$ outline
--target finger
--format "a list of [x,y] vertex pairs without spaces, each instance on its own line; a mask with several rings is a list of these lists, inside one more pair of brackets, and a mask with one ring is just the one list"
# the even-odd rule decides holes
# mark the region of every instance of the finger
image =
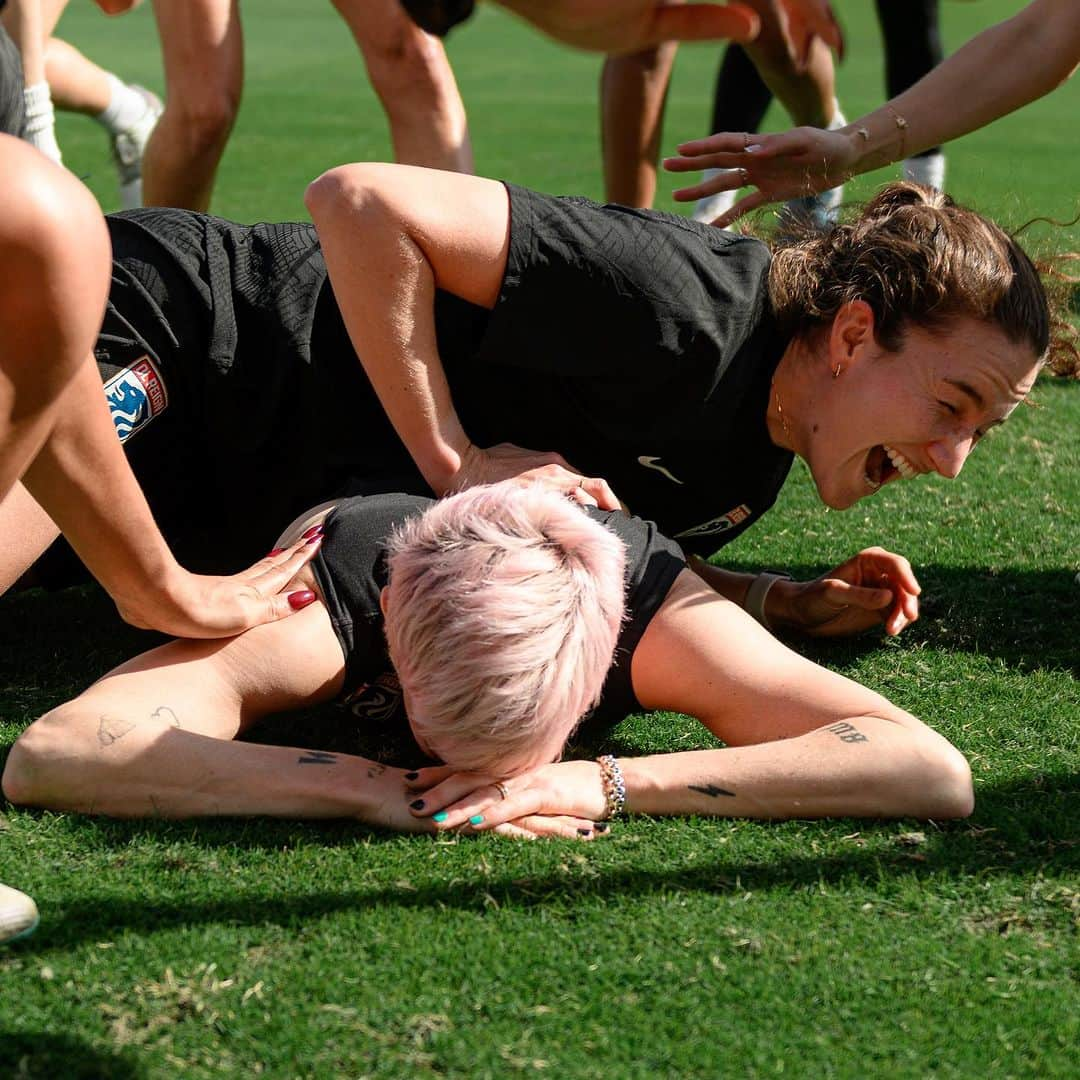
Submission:
[[556,838],[592,841],[597,835],[595,825],[592,821],[575,817],[538,815],[532,815],[514,819],[513,824],[528,831],[537,838]]
[[457,770],[450,766],[432,766],[404,773],[405,787],[409,792],[425,792],[452,776]]
[[245,605],[245,627],[239,627],[237,631],[292,616],[318,600],[317,594],[309,589],[294,589],[287,592],[282,591],[293,580],[300,569],[314,558],[322,544],[322,536],[318,535],[293,548],[285,562],[269,568],[255,579],[247,583],[248,592]]
[[694,160],[704,155],[715,154],[724,154],[739,155],[745,151],[748,141],[752,143],[762,143],[769,137],[754,133],[738,132],[719,132],[703,138],[686,141],[678,144],[676,148],[681,157],[666,159],[671,162],[673,171],[686,171],[700,167],[700,163]]
[[726,228],[741,216],[770,202],[775,200],[761,191],[755,191],[741,199],[737,200],[726,213],[713,220],[712,225],[719,228]]
[[598,477],[584,479],[581,485],[581,489],[588,493],[593,499],[593,504],[604,510],[618,510],[621,506],[620,501],[605,479]]
[[448,805],[442,810],[432,815],[431,819],[439,829],[452,829],[466,826],[477,831],[488,830],[506,822],[536,813],[539,808],[539,799],[537,794],[528,790],[506,797],[493,785],[489,784]]
[[540,838],[536,834],[513,823],[504,823],[491,830],[494,834],[504,837],[513,839],[534,841]]
[[[450,773],[440,780],[432,787],[422,792],[417,792],[418,797],[410,802],[410,808],[418,817],[429,817],[445,810],[479,790],[492,789],[493,778],[476,774],[447,771]],[[459,824],[470,815],[466,814],[463,818],[455,820],[454,824]],[[449,827],[453,827],[443,819],[440,823]]]
[[588,492],[582,484],[578,484],[567,492],[571,499],[583,506],[596,506],[598,501]]
[[[689,187],[677,189],[671,194],[676,201],[695,201],[723,191],[734,191],[745,185],[750,181],[744,180],[741,169],[724,169],[720,172],[712,174],[708,179],[704,179]],[[713,168],[711,164],[706,165],[703,161],[702,168]]]
[[725,39],[740,42],[751,42],[760,30],[760,20],[754,11],[737,3],[728,5],[702,4],[670,5],[656,9],[649,29],[643,39],[635,44],[634,51],[672,41],[692,41]]
[[852,585],[840,579],[832,578],[825,581],[824,597],[828,603],[838,608],[847,607],[856,607],[863,610],[878,611],[887,607],[894,602],[894,592],[886,587],[876,588]]

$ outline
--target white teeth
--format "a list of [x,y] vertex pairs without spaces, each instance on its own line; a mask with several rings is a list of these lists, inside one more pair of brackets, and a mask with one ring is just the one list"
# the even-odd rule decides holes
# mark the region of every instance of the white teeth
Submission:
[[910,479],[918,475],[918,471],[901,453],[884,444],[883,448],[893,465],[904,479]]

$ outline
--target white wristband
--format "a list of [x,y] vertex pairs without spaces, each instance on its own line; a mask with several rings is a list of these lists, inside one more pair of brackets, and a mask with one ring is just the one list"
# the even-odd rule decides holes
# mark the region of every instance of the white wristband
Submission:
[[744,609],[757,621],[768,630],[773,631],[765,615],[765,603],[769,592],[775,583],[780,580],[792,580],[788,574],[763,571],[757,575],[749,587],[745,598]]

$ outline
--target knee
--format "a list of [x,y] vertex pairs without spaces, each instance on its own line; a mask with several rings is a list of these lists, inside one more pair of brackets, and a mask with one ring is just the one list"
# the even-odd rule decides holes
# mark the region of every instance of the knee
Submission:
[[195,96],[174,94],[168,97],[163,122],[167,121],[172,130],[182,141],[190,154],[198,155],[220,151],[227,141],[235,122],[239,110],[240,94],[224,87],[202,92]]
[[307,186],[304,197],[305,205],[317,227],[324,227],[337,215],[344,213],[352,218],[366,212],[378,202],[379,179],[391,166],[372,163],[355,163],[334,168],[321,175]]

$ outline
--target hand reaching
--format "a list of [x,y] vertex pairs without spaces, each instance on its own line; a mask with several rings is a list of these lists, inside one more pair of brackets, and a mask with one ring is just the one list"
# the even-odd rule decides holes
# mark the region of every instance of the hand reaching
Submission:
[[850,133],[801,126],[781,134],[722,133],[681,144],[678,157],[665,159],[664,167],[673,173],[713,169],[726,170],[697,185],[676,190],[672,197],[677,201],[693,201],[720,192],[751,186],[757,189],[739,200],[725,213],[711,223],[724,228],[745,213],[772,202],[808,195],[835,187],[844,182],[854,171],[860,149]]
[[314,557],[320,546],[322,530],[318,527],[289,548],[273,552],[246,570],[231,576],[194,575],[180,569],[176,578],[157,594],[132,597],[114,597],[122,617],[133,625],[187,638],[215,638],[236,635],[254,626],[287,617],[316,600],[315,593],[305,589],[284,591],[299,571]]

